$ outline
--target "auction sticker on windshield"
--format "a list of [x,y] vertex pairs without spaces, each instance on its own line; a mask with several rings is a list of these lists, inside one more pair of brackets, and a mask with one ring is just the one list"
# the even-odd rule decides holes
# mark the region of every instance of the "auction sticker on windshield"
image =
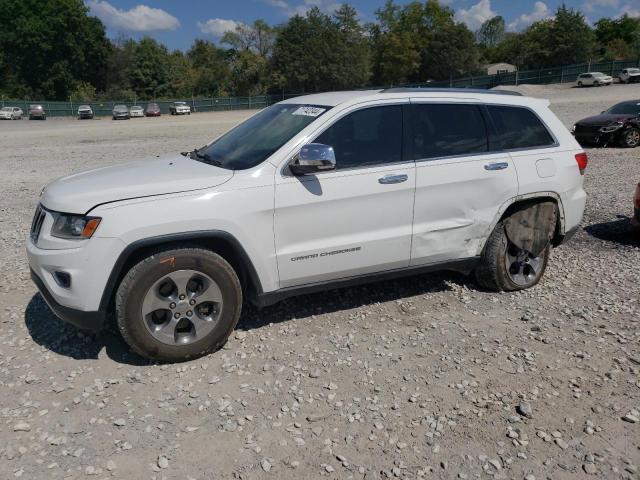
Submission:
[[292,115],[300,115],[313,117],[317,117],[326,111],[326,109],[317,107],[306,106],[302,106],[293,112]]

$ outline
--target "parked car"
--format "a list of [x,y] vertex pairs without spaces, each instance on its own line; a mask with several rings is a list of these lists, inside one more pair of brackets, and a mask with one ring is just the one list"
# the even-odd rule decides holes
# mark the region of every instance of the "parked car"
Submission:
[[180,101],[176,101],[171,104],[169,108],[170,110],[171,115],[190,115],[191,111],[191,107],[185,102]]
[[147,105],[147,106],[145,114],[147,117],[157,117],[161,116],[161,110],[158,104],[156,103],[151,103]]
[[591,72],[589,73],[584,73],[579,75],[576,83],[578,87],[589,86],[594,86],[611,85],[613,82],[613,78],[600,72]]
[[640,68],[626,68],[628,69],[623,69],[619,75],[619,79],[621,83],[636,83],[640,82]]
[[42,105],[35,105],[35,104],[29,106],[28,114],[29,116],[29,120],[39,119],[44,120],[46,120],[46,113]]
[[635,192],[633,200],[634,211],[634,215],[631,221],[632,226],[637,229],[640,229],[640,181],[636,186]]
[[289,296],[379,279],[443,269],[474,273],[478,284],[494,291],[515,291],[532,287],[542,279],[552,248],[568,240],[581,224],[586,197],[582,185],[588,157],[544,101],[501,92],[433,88],[323,93],[285,100],[267,108],[200,149],[139,162],[118,164],[56,180],[43,189],[26,244],[33,280],[52,310],[61,318],[84,328],[101,328],[109,311],[114,311],[120,333],[137,353],[156,360],[179,361],[204,355],[220,348],[237,325],[244,299],[265,307]]
[[618,103],[600,114],[580,120],[573,127],[573,134],[580,144],[600,146],[618,145],[623,147],[632,148],[640,146],[640,99]]
[[86,119],[93,119],[94,117],[94,113],[90,105],[80,105],[78,109],[77,115],[79,120]]
[[0,109],[0,119],[11,120],[17,120],[21,119],[23,115],[23,111],[18,107],[13,107],[7,106]]
[[135,105],[137,106],[131,106],[129,110],[131,118],[136,117],[143,117],[145,116],[144,109],[140,106]]
[[112,116],[113,120],[124,119],[130,119],[130,112],[127,106],[125,105],[115,105],[112,112]]

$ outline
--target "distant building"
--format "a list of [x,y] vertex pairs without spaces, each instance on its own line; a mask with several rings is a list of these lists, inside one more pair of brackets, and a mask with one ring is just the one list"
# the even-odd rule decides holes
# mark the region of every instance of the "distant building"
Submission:
[[517,67],[511,64],[505,63],[497,63],[491,64],[486,66],[488,75],[493,75],[498,74],[515,72],[517,71]]

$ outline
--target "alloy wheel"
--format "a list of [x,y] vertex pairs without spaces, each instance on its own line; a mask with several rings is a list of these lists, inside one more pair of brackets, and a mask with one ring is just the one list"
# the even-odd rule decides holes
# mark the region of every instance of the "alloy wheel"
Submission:
[[628,132],[627,132],[625,137],[626,143],[628,146],[632,148],[637,147],[640,143],[640,130],[633,129]]
[[141,312],[147,331],[157,340],[168,345],[183,345],[192,343],[203,338],[214,329],[220,317],[223,304],[221,289],[211,277],[201,272],[193,270],[177,270],[166,275],[158,280],[150,287],[145,296],[142,305]]
[[521,249],[511,242],[509,242],[507,248],[505,259],[506,270],[510,280],[517,286],[526,288],[536,283],[541,275],[544,267],[544,256],[534,256],[525,250]]

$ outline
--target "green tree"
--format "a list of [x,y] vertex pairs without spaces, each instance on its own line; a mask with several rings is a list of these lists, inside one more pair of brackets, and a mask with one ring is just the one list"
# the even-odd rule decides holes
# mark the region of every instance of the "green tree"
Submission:
[[355,20],[355,11],[350,7],[341,6],[334,17],[324,14],[317,8],[310,9],[304,17],[297,15],[291,18],[288,23],[280,28],[274,47],[272,59],[272,84],[274,88],[295,92],[311,92],[351,88],[362,86],[368,81],[369,75],[367,46],[364,31]]
[[370,32],[374,62],[373,69],[375,82],[382,85],[399,84],[407,82],[421,82],[434,78],[440,79],[455,75],[475,72],[478,67],[478,51],[473,33],[463,24],[454,22],[454,11],[435,0],[428,0],[423,3],[416,1],[400,6],[388,0],[384,7],[375,12],[378,22],[370,27]]
[[421,79],[442,79],[478,73],[480,69],[478,48],[476,48],[474,35],[464,24],[457,23],[453,24],[446,24],[432,33],[431,38],[424,51],[421,72]]
[[636,57],[640,57],[640,17],[634,17],[626,14],[616,19],[602,18],[595,23],[595,35],[599,46],[600,52],[607,59],[620,59]]
[[129,72],[131,87],[139,98],[146,100],[167,96],[170,92],[169,75],[169,55],[165,46],[160,44],[155,40],[149,37],[145,37],[135,44],[132,61]]
[[274,28],[268,25],[264,20],[258,19],[250,26],[241,24],[236,27],[235,31],[226,32],[221,39],[221,43],[228,44],[235,50],[250,50],[265,58],[269,57],[272,52],[276,32]]
[[194,71],[191,63],[187,57],[182,51],[176,50],[169,55],[168,60],[168,72],[169,96],[176,98],[186,98],[192,95],[194,88]]
[[68,99],[71,92],[77,85],[86,82],[101,90],[106,86],[106,64],[112,46],[106,37],[104,25],[96,18],[88,16],[88,9],[82,0],[1,0],[0,5],[0,49],[3,53],[0,74],[0,88],[10,95],[64,99]]
[[228,60],[228,52],[218,47],[211,42],[199,39],[197,39],[187,53],[187,57],[191,63],[193,70],[193,90],[192,94],[196,96],[218,96],[227,95],[229,91],[230,70]]
[[503,40],[505,33],[505,22],[503,16],[496,16],[485,21],[481,26],[476,35],[479,43],[486,47],[494,47]]
[[580,63],[588,61],[595,54],[595,35],[582,13],[562,5],[557,10],[554,18],[539,21],[534,23],[523,32],[519,34],[506,34],[504,38],[489,55],[492,61],[506,61],[517,65],[522,68],[539,68]]

